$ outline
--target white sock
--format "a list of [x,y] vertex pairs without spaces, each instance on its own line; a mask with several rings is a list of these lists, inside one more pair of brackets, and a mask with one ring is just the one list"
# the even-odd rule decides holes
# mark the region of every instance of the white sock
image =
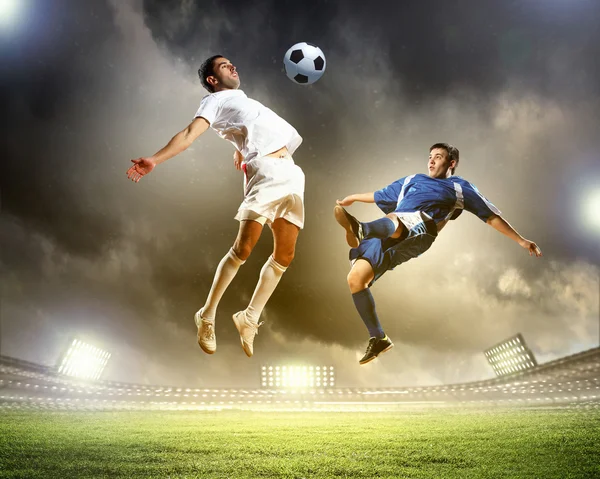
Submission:
[[255,290],[251,300],[245,311],[248,319],[253,322],[257,323],[260,316],[266,304],[287,268],[277,263],[271,255],[261,269],[259,279]]
[[212,285],[205,304],[203,308],[202,317],[210,320],[214,320],[217,307],[225,291],[237,273],[241,265],[245,262],[238,258],[232,247],[222,259],[217,267]]

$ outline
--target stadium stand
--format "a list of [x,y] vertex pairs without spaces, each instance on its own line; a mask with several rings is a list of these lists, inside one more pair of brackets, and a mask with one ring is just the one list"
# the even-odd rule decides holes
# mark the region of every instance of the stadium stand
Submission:
[[54,368],[0,355],[0,409],[98,410],[111,409],[139,410],[144,409],[168,409],[214,410],[229,409],[292,410],[383,410],[411,406],[433,406],[440,407],[456,405],[471,406],[493,405],[538,406],[600,407],[600,347],[539,365],[529,370],[507,376],[467,383],[430,386],[383,388],[273,389],[221,389],[154,386],[104,381],[83,381],[58,374]]

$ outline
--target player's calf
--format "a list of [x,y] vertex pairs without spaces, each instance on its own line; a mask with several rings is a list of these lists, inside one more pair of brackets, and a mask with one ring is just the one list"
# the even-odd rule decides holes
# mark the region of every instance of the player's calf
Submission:
[[361,223],[362,230],[365,237],[371,237],[383,239],[393,236],[396,232],[399,226],[397,218],[396,221],[388,216],[366,223]]

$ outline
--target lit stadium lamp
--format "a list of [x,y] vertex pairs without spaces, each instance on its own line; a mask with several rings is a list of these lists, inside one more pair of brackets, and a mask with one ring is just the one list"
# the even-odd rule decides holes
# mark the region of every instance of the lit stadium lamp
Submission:
[[600,211],[600,190],[598,190],[590,194],[586,206],[584,209],[585,224],[595,228],[600,233],[600,217],[597,212]]
[[263,388],[267,386],[273,386],[286,389],[293,388],[308,388],[333,386],[334,383],[333,378],[334,374],[333,367],[297,366],[261,366],[261,385]]
[[22,16],[22,9],[24,2],[23,0],[0,0],[0,27],[4,28],[8,28],[13,25],[17,24]]
[[79,340],[75,339],[64,356],[58,369],[58,373],[78,378],[95,380],[99,379],[110,357],[109,353]]
[[530,369],[536,366],[537,362],[533,354],[527,346],[521,334],[515,336],[510,338],[495,346],[484,351],[486,358],[498,377]]

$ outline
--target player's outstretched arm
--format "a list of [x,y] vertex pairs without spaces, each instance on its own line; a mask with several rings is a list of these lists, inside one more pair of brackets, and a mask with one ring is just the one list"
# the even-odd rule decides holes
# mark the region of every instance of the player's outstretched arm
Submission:
[[501,216],[493,215],[487,220],[487,224],[488,224],[498,231],[515,241],[529,252],[530,256],[542,257],[542,253],[539,247],[533,242],[524,238],[505,220]]
[[190,125],[175,135],[166,146],[150,157],[144,157],[131,160],[133,164],[127,171],[128,178],[135,182],[139,182],[141,178],[152,171],[155,166],[173,157],[187,149],[193,142],[196,139],[208,129],[209,125],[208,121],[201,117],[194,119]]
[[341,206],[349,206],[355,202],[374,203],[375,201],[374,196],[374,192],[355,194],[347,196],[341,200],[336,200],[336,203]]

